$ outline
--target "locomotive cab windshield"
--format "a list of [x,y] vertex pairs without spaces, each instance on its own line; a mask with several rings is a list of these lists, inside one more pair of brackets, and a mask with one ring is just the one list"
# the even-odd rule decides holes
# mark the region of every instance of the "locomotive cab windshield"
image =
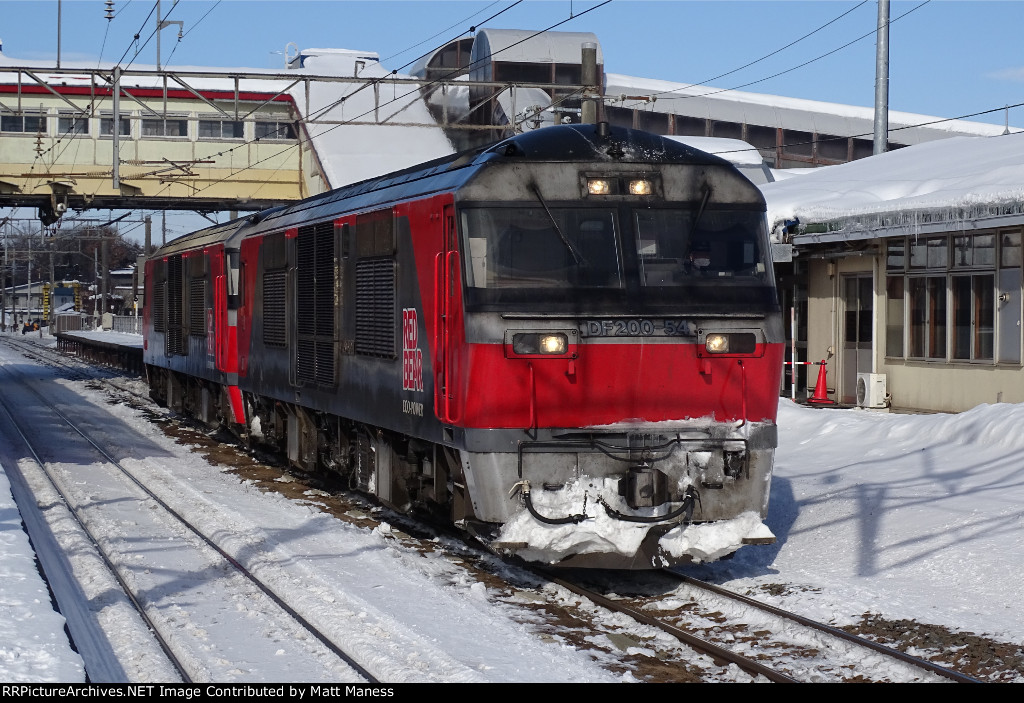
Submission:
[[548,305],[602,306],[607,312],[627,313],[637,305],[670,307],[676,312],[696,312],[709,304],[732,304],[749,310],[751,305],[767,311],[774,302],[772,267],[767,252],[763,212],[732,209],[722,210],[670,207],[621,207],[503,206],[463,206],[460,221],[465,263],[466,309],[486,309],[491,305],[520,304],[525,311]]

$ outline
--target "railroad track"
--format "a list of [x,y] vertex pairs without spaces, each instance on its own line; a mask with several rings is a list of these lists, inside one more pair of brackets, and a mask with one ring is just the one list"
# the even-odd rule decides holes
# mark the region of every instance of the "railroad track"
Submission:
[[[222,649],[213,662],[207,653],[210,641],[236,642],[241,635],[246,642],[242,657],[275,656],[280,652],[258,650],[263,641],[273,648],[291,649],[299,680],[343,680],[378,684],[378,679],[281,597],[263,578],[259,578],[133,474],[103,443],[32,387],[26,374],[0,365],[0,376],[34,398],[29,413],[25,402],[13,408],[10,393],[0,399],[0,407],[28,451],[32,465],[21,469],[41,473],[68,509],[156,640],[175,673],[185,682],[232,680],[246,665],[227,661]],[[210,614],[194,611],[185,613],[166,593],[177,587],[161,579],[161,572],[170,570],[202,575],[202,582],[186,587],[209,591],[221,590],[244,601],[246,613],[260,612],[257,624],[244,615],[234,616],[223,608]],[[38,427],[46,425],[50,430],[58,425],[67,428],[59,455],[50,446],[40,446]],[[116,516],[94,508],[97,503],[122,505]],[[65,613],[72,627],[88,620],[89,615]],[[115,664],[95,662],[90,671],[116,669]],[[18,480],[20,491],[28,487],[24,474]],[[83,638],[103,640],[103,635],[87,634]],[[71,452],[75,459],[62,459]],[[33,505],[36,500],[18,501]]]
[[[548,571],[543,572],[551,581],[600,606],[626,615],[641,623],[658,629],[717,662],[735,665],[751,676],[782,683],[835,681],[936,682],[945,680],[963,683],[981,683],[978,679],[813,620],[667,569],[663,574],[686,586],[739,605],[746,612],[743,618],[723,616],[719,607],[703,598],[693,599],[704,601],[697,608],[708,612],[713,625],[693,623],[702,619],[684,614],[656,617],[650,614],[656,610],[678,610],[682,594],[675,590],[667,597],[640,598],[609,597],[581,583]],[[749,617],[752,611],[760,614]]]
[[[692,588],[761,612],[769,621],[758,620],[757,625],[749,623],[688,626],[682,616],[652,618],[651,609],[665,609],[654,600],[610,598],[580,584],[568,581],[558,572],[543,572],[543,578],[606,609],[626,615],[638,623],[669,635],[686,647],[706,655],[715,666],[735,666],[748,676],[777,682],[875,680],[977,682],[974,678],[824,624],[819,623],[672,571],[666,574]],[[96,380],[94,376],[61,361],[57,352],[18,340],[14,344],[27,354],[65,368],[79,377]],[[686,657],[676,650],[668,656],[659,652],[662,665],[652,680],[694,680],[699,667],[690,666],[685,679],[675,679],[668,659]],[[135,391],[110,381],[113,389],[140,397]],[[893,666],[887,662],[898,662],[899,675],[892,675]],[[588,637],[583,634],[577,639],[583,647]],[[552,608],[559,608],[565,605],[549,601]],[[802,634],[794,635],[790,630],[796,626]],[[539,587],[538,598],[548,599]],[[614,636],[606,631],[596,637]],[[688,666],[681,660],[679,672]]]
[[16,350],[23,355],[44,365],[63,371],[70,380],[78,380],[101,383],[121,393],[127,394],[147,404],[152,404],[147,393],[142,393],[124,382],[124,374],[108,367],[96,365],[72,356],[65,355],[53,348],[30,341],[4,335],[0,335],[0,342]]

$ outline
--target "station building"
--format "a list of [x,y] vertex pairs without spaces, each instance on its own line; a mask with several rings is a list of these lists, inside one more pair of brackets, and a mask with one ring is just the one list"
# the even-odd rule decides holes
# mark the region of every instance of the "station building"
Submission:
[[[776,238],[792,244],[794,266],[807,284],[796,337],[803,350],[797,357],[811,360],[826,359],[831,399],[862,406],[950,412],[962,411],[983,403],[1024,403],[1024,367],[1022,363],[1022,278],[1024,219],[1024,132],[991,137],[961,137],[922,144],[762,186]],[[805,384],[810,389],[817,379],[812,373]]]

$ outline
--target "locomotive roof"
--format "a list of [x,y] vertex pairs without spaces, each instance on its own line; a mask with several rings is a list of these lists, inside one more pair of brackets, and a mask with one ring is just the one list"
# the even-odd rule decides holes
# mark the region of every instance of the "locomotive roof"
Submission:
[[241,238],[246,235],[309,224],[335,217],[342,212],[384,207],[393,202],[456,189],[464,184],[480,170],[498,162],[522,161],[535,162],[579,162],[641,164],[653,162],[703,166],[723,166],[730,170],[736,170],[727,160],[661,136],[637,130],[611,126],[604,124],[588,124],[558,125],[520,134],[480,148],[444,157],[405,169],[355,183],[288,205],[268,210],[198,231],[175,240],[159,250],[160,254],[192,249],[218,241]]
[[457,188],[481,169],[498,161],[644,163],[654,162],[693,165],[719,165],[733,168],[728,161],[686,145],[647,132],[604,125],[576,125],[549,127],[514,136],[484,147],[445,157],[406,169],[356,183],[289,205],[262,218],[265,228],[278,228],[320,220],[342,211],[360,209],[364,199],[367,206],[384,206],[389,202]]

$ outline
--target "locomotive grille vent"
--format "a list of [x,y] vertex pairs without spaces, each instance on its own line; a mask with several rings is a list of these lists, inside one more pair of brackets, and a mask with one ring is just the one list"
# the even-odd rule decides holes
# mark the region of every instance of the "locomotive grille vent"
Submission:
[[397,319],[395,291],[396,285],[396,265],[393,259],[387,258],[360,259],[356,265],[356,292],[355,296],[356,310],[355,350],[359,354],[385,358],[396,358],[396,341]]
[[319,385],[333,385],[335,369],[335,299],[336,295],[335,274],[335,232],[333,221],[299,229],[296,247],[296,289],[299,312],[297,316],[297,339],[295,365],[296,380]]
[[153,287],[153,323],[154,331],[159,332],[165,332],[167,327],[166,312],[166,282],[156,282]]
[[181,354],[186,354],[182,326],[184,313],[183,308],[183,292],[182,261],[180,256],[173,256],[168,259],[166,296],[167,312],[167,327],[165,341],[165,347],[167,355]]
[[268,271],[263,276],[263,313],[262,317],[263,331],[263,343],[270,347],[283,348],[287,347],[286,320],[286,300],[285,289],[286,273],[284,269]]
[[334,342],[323,342],[310,339],[299,339],[297,343],[296,366],[296,375],[299,380],[323,386],[329,386],[334,384]]
[[206,300],[206,280],[202,278],[192,278],[189,283],[189,334],[193,337],[206,337],[207,332],[206,327],[205,312],[206,308],[205,304]]

